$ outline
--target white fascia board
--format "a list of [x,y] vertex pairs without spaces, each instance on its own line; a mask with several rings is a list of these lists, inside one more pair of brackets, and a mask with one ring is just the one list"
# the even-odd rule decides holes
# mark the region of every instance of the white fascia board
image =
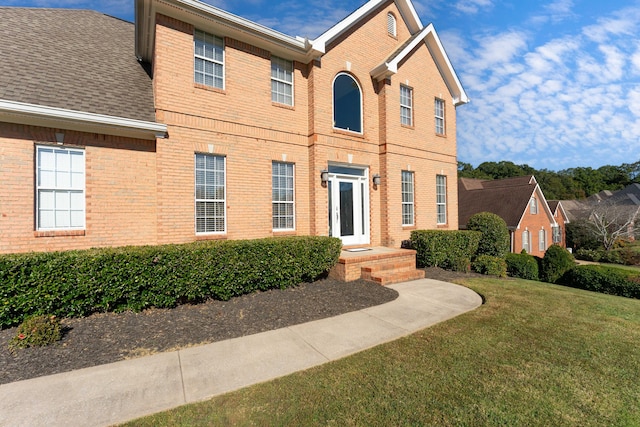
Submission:
[[373,78],[378,81],[392,76],[397,73],[399,63],[404,60],[415,47],[420,43],[425,42],[453,98],[455,107],[456,106],[470,102],[453,68],[432,24],[422,29],[420,34],[397,55],[392,61],[383,63],[374,68],[370,73]]
[[[370,0],[343,20],[312,41],[312,47],[316,50],[322,53],[326,53],[326,45],[339,36],[370,13],[373,10],[385,2],[385,0]],[[423,25],[410,0],[395,0],[395,3],[399,10],[411,34],[414,34],[423,29]]]
[[0,121],[61,129],[75,130],[83,132],[96,133],[150,140],[158,138],[165,138],[167,134],[167,125],[159,123],[71,110],[5,100],[0,100]]
[[311,43],[306,39],[299,37],[292,37],[262,25],[196,0],[136,0],[137,55],[149,63],[152,59],[155,28],[155,14],[161,13],[191,24],[200,29],[221,36],[228,36],[264,49],[289,59],[307,61],[316,54],[311,49]]

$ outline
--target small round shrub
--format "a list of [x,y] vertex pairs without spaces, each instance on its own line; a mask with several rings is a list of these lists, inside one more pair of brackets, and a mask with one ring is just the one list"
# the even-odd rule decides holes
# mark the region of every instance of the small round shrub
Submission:
[[509,234],[506,223],[502,218],[495,214],[487,212],[482,212],[472,216],[467,223],[467,229],[481,232],[482,236],[478,246],[477,255],[487,255],[497,257],[504,258],[509,251],[510,247],[510,241]]
[[554,283],[564,274],[575,266],[575,260],[572,254],[564,248],[558,245],[551,245],[546,251],[541,263],[540,276],[540,280],[550,283]]
[[472,269],[476,272],[481,274],[490,275],[501,277],[506,277],[507,267],[505,259],[498,257],[486,255],[479,255],[472,263]]
[[538,263],[534,257],[525,253],[518,254],[512,253],[508,253],[505,259],[507,266],[507,274],[512,277],[530,280],[539,280],[539,272]]
[[62,337],[61,325],[56,316],[46,315],[40,315],[28,318],[18,326],[15,336],[10,340],[9,345],[10,349],[31,347],[36,346],[45,346],[53,343],[59,341]]

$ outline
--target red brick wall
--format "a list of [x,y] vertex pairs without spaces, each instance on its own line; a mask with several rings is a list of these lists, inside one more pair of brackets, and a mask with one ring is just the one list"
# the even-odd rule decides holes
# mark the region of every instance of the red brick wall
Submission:
[[36,193],[35,184],[35,159],[36,145],[48,145],[59,146],[55,144],[55,130],[46,128],[0,123],[0,181],[2,185],[2,198],[0,202],[0,253],[78,249],[107,246],[156,244],[156,175],[155,142],[69,131],[65,131],[64,148],[80,148],[85,150],[86,190],[86,229],[82,232],[37,232],[35,226]]
[[[520,228],[514,232],[514,252],[519,253],[523,250],[522,241],[522,233],[527,229],[530,233],[531,241],[531,250],[529,254],[542,257],[547,249],[552,243],[552,227],[553,221],[548,211],[544,209],[541,201],[540,194],[534,196],[538,199],[538,214],[531,214],[528,206],[521,222]],[[546,246],[544,251],[539,250],[539,230],[546,230]]]

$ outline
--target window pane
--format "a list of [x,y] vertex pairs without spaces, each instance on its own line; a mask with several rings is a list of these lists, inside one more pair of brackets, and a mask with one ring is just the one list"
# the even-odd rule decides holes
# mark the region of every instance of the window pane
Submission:
[[225,196],[224,177],[225,171],[224,157],[206,154],[195,154],[195,196],[196,200],[195,205],[195,224],[196,232],[202,233],[225,232]]
[[345,74],[341,74],[335,79],[333,90],[334,112],[334,127],[361,133],[362,131],[362,118],[361,95],[360,89],[357,83],[351,76]]
[[294,171],[293,164],[278,162],[272,162],[272,211],[273,219],[272,221],[274,229],[294,229],[294,201],[295,197],[294,190]]

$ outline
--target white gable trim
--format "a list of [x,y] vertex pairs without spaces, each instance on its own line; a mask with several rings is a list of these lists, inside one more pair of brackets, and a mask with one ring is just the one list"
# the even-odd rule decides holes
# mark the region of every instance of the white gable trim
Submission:
[[382,80],[390,77],[398,72],[398,64],[405,59],[414,48],[420,43],[425,42],[453,98],[454,104],[456,106],[467,103],[470,101],[456,74],[436,32],[433,24],[429,24],[404,49],[389,62],[384,62],[373,69],[370,73],[375,80]]
[[520,229],[523,220],[529,208],[529,204],[532,197],[537,194],[538,198],[538,207],[542,206],[547,215],[550,220],[550,226],[552,227],[557,226],[554,215],[550,208],[544,195],[537,181],[533,177],[533,181],[536,185],[529,198],[526,206],[517,225],[517,229]]
[[165,138],[167,133],[167,126],[163,124],[113,116],[64,109],[4,100],[0,100],[0,121],[29,125],[72,130],[150,140],[158,138]]
[[[313,49],[324,54],[326,50],[327,45],[365,17],[372,11],[388,0],[370,0],[354,12],[311,42]],[[395,0],[396,5],[411,34],[414,34],[422,29],[423,26],[410,0]]]

